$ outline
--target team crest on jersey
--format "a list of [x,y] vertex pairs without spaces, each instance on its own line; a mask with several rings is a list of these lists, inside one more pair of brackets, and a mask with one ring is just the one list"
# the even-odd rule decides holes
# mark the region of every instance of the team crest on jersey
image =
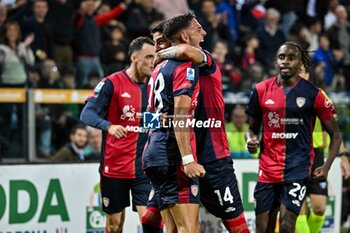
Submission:
[[198,194],[198,185],[191,185],[191,187],[190,187],[192,195],[196,197]]
[[269,118],[268,125],[269,127],[273,126],[275,128],[280,128],[279,119],[279,114],[278,114],[275,112],[269,112],[268,115],[268,120]]
[[103,204],[106,208],[107,207],[109,206],[109,202],[110,202],[109,198],[105,197],[103,197]]
[[123,114],[121,115],[121,119],[124,120],[125,120],[127,117],[129,121],[135,121],[135,108],[131,105],[125,105],[123,108]]
[[192,81],[194,80],[195,76],[195,70],[192,68],[187,68],[186,75],[186,79]]
[[296,99],[296,103],[299,108],[303,107],[304,106],[306,102],[306,98],[302,97],[297,97]]

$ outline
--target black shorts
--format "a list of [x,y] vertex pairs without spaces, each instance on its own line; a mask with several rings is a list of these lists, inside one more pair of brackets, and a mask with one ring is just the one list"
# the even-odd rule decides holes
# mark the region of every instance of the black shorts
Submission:
[[306,190],[306,185],[307,181],[306,180],[302,181],[298,181],[289,183],[265,183],[257,182],[254,193],[255,209],[255,214],[257,215],[280,206],[283,202],[287,209],[298,215],[299,215],[300,209],[305,198]]
[[[131,190],[132,202],[133,206],[146,206],[149,194],[152,187],[148,178],[146,177],[132,179],[128,179],[112,178],[101,175],[101,181],[100,181],[102,201],[102,209],[105,213],[110,214],[122,212],[126,207],[130,206],[130,192]],[[136,210],[133,208],[134,212]]]
[[210,213],[219,218],[227,219],[231,219],[236,217],[243,213],[243,208],[241,198],[237,184],[237,180],[235,174],[233,166],[233,162],[231,158],[226,158],[218,160],[203,165],[206,171],[205,177],[199,179],[200,183],[200,188],[201,196],[200,200],[203,205]]
[[198,178],[189,178],[185,175],[183,166],[163,166],[161,167],[150,167],[145,170],[146,175],[150,178],[154,191],[154,195],[150,199],[156,198],[159,209],[162,210],[173,204],[199,203],[199,197],[200,195]]
[[[321,195],[328,196],[328,185],[327,181],[319,181],[312,179],[311,178],[307,185],[307,194],[316,194]],[[321,166],[325,163],[324,162],[323,150],[319,149],[314,149],[315,153],[314,162],[312,168],[312,173],[314,172],[316,168]]]

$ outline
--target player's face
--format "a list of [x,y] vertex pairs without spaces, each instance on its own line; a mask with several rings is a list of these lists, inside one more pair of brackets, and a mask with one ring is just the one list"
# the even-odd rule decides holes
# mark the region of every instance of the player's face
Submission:
[[202,27],[198,22],[196,19],[192,19],[190,26],[188,30],[189,40],[190,45],[191,45],[198,48],[200,47],[200,43],[204,41],[204,37],[206,34],[205,30]]
[[153,34],[153,40],[155,44],[154,47],[156,53],[160,51],[169,47],[170,47],[170,43],[164,38],[162,33],[158,32],[157,32]]
[[282,45],[278,51],[276,55],[276,64],[278,71],[280,79],[281,78],[284,80],[288,80],[293,77],[297,77],[299,73],[302,64],[301,59],[301,54],[299,50],[295,46],[289,45]]
[[70,136],[71,141],[79,148],[83,148],[87,144],[88,138],[88,134],[86,130],[82,129],[77,129],[75,133]]
[[137,55],[136,65],[138,73],[142,75],[143,76],[151,76],[151,75],[153,71],[153,61],[155,57],[154,46],[153,46],[149,44],[144,44],[142,48]]

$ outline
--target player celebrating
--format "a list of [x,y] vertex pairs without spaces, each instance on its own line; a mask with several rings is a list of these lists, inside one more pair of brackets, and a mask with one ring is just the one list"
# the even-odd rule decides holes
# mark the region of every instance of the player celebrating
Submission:
[[[302,50],[300,46],[293,42],[286,42],[277,51],[275,59],[278,75],[257,84],[251,95],[247,111],[249,118],[249,131],[247,135],[247,148],[250,153],[256,153],[260,144],[261,148],[258,176],[258,182],[255,188],[254,196],[256,203],[255,209],[256,217],[256,233],[274,232],[277,214],[280,210],[280,232],[295,232],[295,223],[305,196],[306,189],[305,185],[309,177],[310,169],[313,163],[314,153],[312,139],[312,134],[316,116],[318,116],[331,139],[328,157],[324,164],[316,169],[312,175],[314,179],[325,180],[332,163],[338,151],[341,140],[341,134],[333,116],[335,111],[333,106],[319,89],[299,76],[302,63],[307,70],[311,63],[306,51]],[[257,135],[262,124],[263,135],[260,143]]]
[[125,208],[130,205],[129,194],[131,189],[134,204],[140,217],[142,216],[145,211],[149,193],[151,188],[149,180],[143,173],[141,162],[142,151],[147,140],[147,132],[143,127],[142,116],[147,106],[147,86],[145,83],[152,72],[153,68],[152,62],[154,57],[153,41],[146,37],[139,37],[132,41],[129,47],[129,55],[131,60],[131,64],[129,68],[111,75],[103,79],[95,88],[92,95],[88,98],[87,103],[81,114],[81,120],[85,123],[93,127],[101,129],[103,132],[102,153],[100,169],[101,180],[102,206],[103,211],[107,213],[106,231],[109,233],[117,233],[122,232],[125,214]]
[[[200,77],[199,76],[200,89],[200,93],[195,116],[196,120],[205,121],[209,119],[214,119],[222,123],[220,127],[216,128],[196,128],[197,152],[199,163],[203,165],[206,172],[206,176],[200,179],[201,201],[208,211],[217,217],[221,218],[225,226],[230,233],[245,232],[249,232],[244,216],[242,204],[230,154],[224,126],[224,103],[222,93],[222,82],[221,73],[211,55],[206,51],[202,51],[200,47],[200,43],[205,35],[205,32],[192,14],[184,14],[168,20],[153,29],[153,38],[157,52],[156,62],[168,58],[182,60],[191,60],[199,65]],[[168,48],[170,42],[163,35],[163,29],[165,35],[171,42],[174,35],[171,25],[177,23],[178,21],[190,23],[189,32],[189,39],[187,43],[178,44]],[[193,21],[197,23],[190,24]]]
[[[198,176],[202,176],[206,173],[202,166],[196,163],[194,131],[185,124],[191,120],[192,113],[196,105],[199,86],[197,85],[198,79],[198,70],[189,62],[166,60],[158,65],[155,69],[149,82],[150,90],[149,102],[152,109],[159,112],[165,112],[173,116],[171,121],[174,122],[172,126],[167,128],[159,128],[152,131],[144,153],[144,170],[151,181],[156,193],[159,197],[158,203],[160,207],[163,220],[166,226],[175,224],[178,232],[199,232],[199,222],[198,218],[199,204]],[[187,42],[189,39],[190,28],[197,22],[191,21],[191,27],[189,21],[184,20],[178,20],[176,24],[171,25],[174,34],[173,41],[176,43]]]

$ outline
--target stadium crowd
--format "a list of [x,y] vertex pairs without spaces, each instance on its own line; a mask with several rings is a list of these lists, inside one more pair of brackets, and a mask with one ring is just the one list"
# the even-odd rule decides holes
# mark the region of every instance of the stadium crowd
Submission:
[[[0,5],[0,87],[54,88],[63,89],[93,89],[101,78],[123,68],[129,63],[127,51],[129,42],[139,36],[150,36],[150,28],[166,18],[192,10],[207,33],[202,47],[212,53],[223,73],[223,92],[250,91],[254,84],[274,74],[274,55],[281,44],[288,40],[297,42],[309,51],[314,65],[310,71],[313,75],[315,84],[327,91],[350,91],[349,75],[350,71],[350,46],[348,42],[350,38],[350,27],[348,15],[350,8],[350,1],[344,0],[311,1],[305,0],[288,1],[268,0],[183,0],[179,1],[157,0],[126,0],[122,1],[102,0],[17,0],[15,1],[3,1]],[[38,129],[38,147],[40,156],[49,157],[69,140],[67,130],[56,129],[70,129],[77,123],[81,105],[38,105],[36,113]],[[23,116],[20,105],[1,105],[2,116],[0,120],[3,129],[1,135],[10,135],[21,127]]]

